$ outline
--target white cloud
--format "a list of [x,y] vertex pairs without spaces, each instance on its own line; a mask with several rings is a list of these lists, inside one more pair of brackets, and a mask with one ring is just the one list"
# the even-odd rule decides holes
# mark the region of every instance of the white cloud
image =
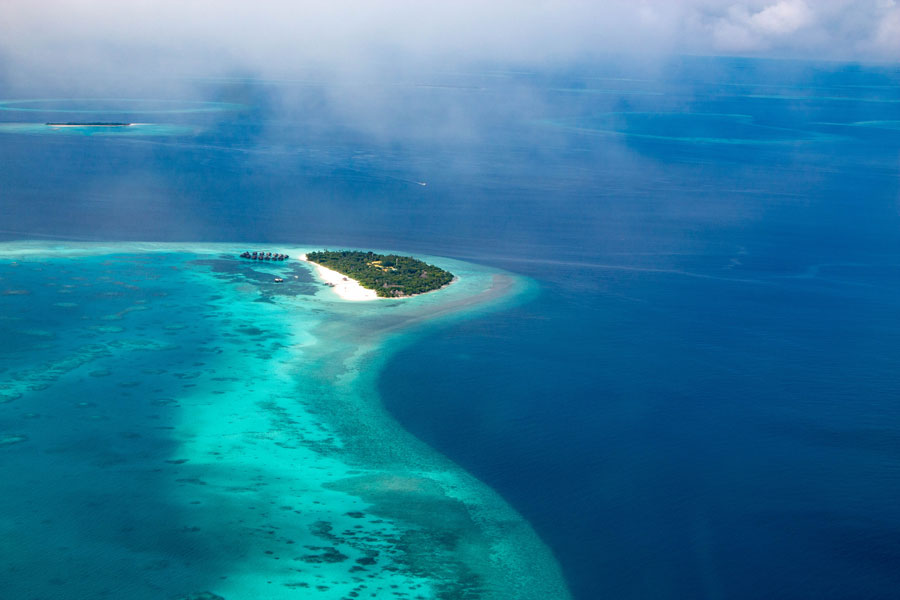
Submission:
[[802,28],[811,24],[814,16],[812,12],[803,0],[784,0],[763,9],[752,15],[749,20],[749,24],[760,33],[767,35],[782,35],[791,34]]
[[749,28],[742,24],[736,23],[729,19],[721,19],[712,28],[712,39],[714,48],[719,51],[727,53],[752,53],[761,49],[763,45],[761,38],[751,32]]
[[891,6],[887,7],[888,11],[880,22],[874,40],[874,45],[877,51],[886,51],[896,61],[900,56],[900,7],[896,7],[896,2],[890,2]]
[[115,71],[124,68],[171,73],[213,72],[224,70],[287,72],[315,65],[337,72],[367,70],[378,64],[456,64],[471,61],[541,63],[603,57],[612,53],[654,55],[674,52],[751,54],[861,60],[875,59],[893,61],[900,59],[897,0],[673,0],[381,0],[129,0],[0,0],[3,6],[0,22],[0,69],[26,76],[39,72]]
[[785,43],[800,30],[815,23],[815,14],[803,0],[783,0],[755,10],[747,5],[735,4],[729,7],[726,15],[716,20],[712,26],[712,39],[714,49],[730,53],[755,52],[768,49]]

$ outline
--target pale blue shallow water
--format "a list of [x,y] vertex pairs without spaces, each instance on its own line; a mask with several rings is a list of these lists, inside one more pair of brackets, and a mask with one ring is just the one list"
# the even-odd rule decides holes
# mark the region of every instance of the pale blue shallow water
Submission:
[[[513,300],[527,289],[527,283],[498,271],[437,258],[459,278],[439,294],[364,303],[346,302],[313,277],[311,267],[294,259],[273,264],[240,260],[238,247],[225,245],[31,243],[0,244],[0,281],[5,286],[0,294],[3,379],[0,385],[0,473],[5,492],[0,499],[0,557],[3,598],[348,598],[358,597],[525,598],[568,597],[556,562],[528,525],[493,492],[400,429],[383,410],[371,380],[386,357],[385,342],[428,321],[455,319]],[[297,257],[304,249],[278,247]]]
[[[541,290],[528,303],[423,333],[386,364],[377,387],[386,406],[408,430],[491,486],[518,510],[552,549],[576,598],[894,598],[900,585],[900,474],[900,350],[900,139],[896,128],[900,74],[890,67],[686,58],[649,73],[586,65],[563,72],[525,73],[506,71],[440,73],[334,93],[310,82],[209,81],[192,101],[228,102],[215,111],[152,116],[160,103],[126,107],[108,117],[191,128],[192,134],[110,137],[0,132],[0,234],[9,239],[295,241],[326,246],[370,246],[462,258],[531,276]],[[44,334],[17,334],[8,344],[37,356],[48,335],[72,326],[74,314],[47,322],[43,314],[33,325]],[[0,119],[38,124],[70,116],[5,112]],[[14,99],[70,97],[54,90],[23,90]]]

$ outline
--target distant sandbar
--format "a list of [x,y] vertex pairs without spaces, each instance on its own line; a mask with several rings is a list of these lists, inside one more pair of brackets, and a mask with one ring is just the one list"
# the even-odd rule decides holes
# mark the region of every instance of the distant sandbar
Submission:
[[53,127],[123,127],[132,126],[134,123],[118,122],[49,122],[45,125]]

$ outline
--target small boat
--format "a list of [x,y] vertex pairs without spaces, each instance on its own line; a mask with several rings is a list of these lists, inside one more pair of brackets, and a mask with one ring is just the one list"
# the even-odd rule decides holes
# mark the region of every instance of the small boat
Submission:
[[280,283],[284,282],[284,279],[280,277],[277,277],[273,279],[275,283]]

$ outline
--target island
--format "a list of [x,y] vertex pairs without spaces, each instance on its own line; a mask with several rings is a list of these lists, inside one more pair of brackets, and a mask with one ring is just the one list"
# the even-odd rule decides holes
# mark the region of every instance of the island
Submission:
[[125,127],[133,125],[133,123],[121,122],[49,122],[45,125],[53,127]]
[[393,254],[385,255],[369,252],[345,250],[335,251],[324,250],[306,253],[306,260],[354,280],[362,287],[372,291],[379,297],[387,298],[406,297],[433,291],[450,283],[454,278],[453,274],[440,268],[409,256],[401,256]]

